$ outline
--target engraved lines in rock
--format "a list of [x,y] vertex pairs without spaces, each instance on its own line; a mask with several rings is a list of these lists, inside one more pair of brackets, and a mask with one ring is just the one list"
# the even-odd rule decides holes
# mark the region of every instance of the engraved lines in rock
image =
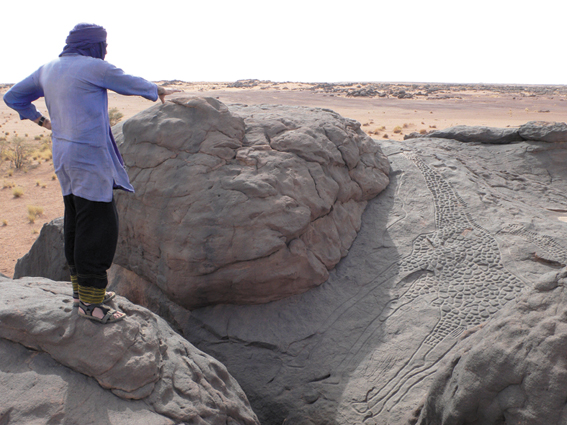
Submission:
[[434,199],[436,232],[420,235],[414,240],[412,253],[399,262],[399,274],[402,278],[398,285],[404,292],[389,304],[382,314],[381,320],[385,320],[403,307],[426,295],[433,296],[432,305],[439,308],[440,317],[437,323],[412,356],[390,381],[380,389],[371,390],[367,395],[367,404],[374,417],[385,408],[389,410],[396,405],[412,386],[434,372],[436,364],[450,347],[442,352],[434,349],[448,337],[456,337],[466,329],[484,322],[496,313],[505,304],[516,297],[525,286],[523,282],[504,268],[497,242],[490,233],[474,222],[467,210],[467,205],[442,176],[430,167],[416,154],[412,152],[405,154],[420,170]]
[[540,235],[532,231],[527,230],[523,225],[517,224],[510,224],[498,232],[501,233],[510,233],[521,237],[537,246],[540,250],[539,252],[535,253],[536,259],[545,260],[543,261],[563,267],[567,265],[567,249],[566,249],[555,241],[552,237],[545,235]]

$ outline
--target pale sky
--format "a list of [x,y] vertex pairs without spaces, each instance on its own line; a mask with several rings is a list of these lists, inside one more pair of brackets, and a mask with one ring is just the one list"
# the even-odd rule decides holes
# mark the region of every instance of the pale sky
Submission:
[[292,0],[281,1],[237,0],[175,0],[150,1],[100,0],[86,2],[74,0],[24,1],[9,0],[2,3],[0,35],[3,40],[0,71],[0,83],[14,83],[24,78],[44,63],[56,57],[62,50],[67,33],[78,22],[89,22],[104,26],[108,32],[108,60],[128,73],[152,80],[175,79],[186,81],[233,81],[251,78],[276,81],[327,82],[428,82],[530,84],[567,84],[567,55],[565,50],[567,2],[563,0],[479,0],[473,1],[437,0],[353,0],[346,1]]

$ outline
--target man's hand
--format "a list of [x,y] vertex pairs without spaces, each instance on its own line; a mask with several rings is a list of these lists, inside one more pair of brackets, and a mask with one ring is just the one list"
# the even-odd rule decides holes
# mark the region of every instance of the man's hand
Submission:
[[158,96],[162,103],[163,105],[165,102],[165,96],[170,95],[177,92],[181,92],[181,90],[175,89],[165,89],[164,87],[158,86]]
[[42,126],[43,127],[49,130],[51,130],[52,129],[50,120],[47,118],[43,117],[39,117],[39,118],[33,121],[34,122],[37,124],[39,124],[39,120],[40,122],[41,118],[45,118],[44,119]]

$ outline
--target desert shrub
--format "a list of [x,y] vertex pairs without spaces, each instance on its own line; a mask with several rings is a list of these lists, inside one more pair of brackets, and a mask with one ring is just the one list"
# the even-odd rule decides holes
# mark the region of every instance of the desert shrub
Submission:
[[29,215],[30,214],[32,214],[36,216],[41,216],[43,213],[43,208],[39,206],[28,205],[27,207]]
[[51,178],[52,180],[56,180],[57,178],[56,174],[53,174]]
[[43,208],[38,206],[27,205],[28,213],[28,219],[30,223],[34,223],[37,217],[42,215],[43,213]]
[[5,160],[3,159],[8,159],[6,158],[7,154],[7,147],[8,149],[6,138],[1,138],[0,141],[0,159]]
[[10,141],[8,146],[6,155],[7,155],[17,169],[21,169],[26,164],[31,153],[31,149],[29,145],[25,143],[24,139],[14,136]]
[[18,186],[12,189],[12,193],[14,197],[14,198],[18,198],[22,196],[23,196],[24,192],[23,188]]
[[2,222],[2,226],[7,226],[8,224],[8,222],[5,218]]
[[397,134],[401,133],[402,131],[402,127],[398,126],[396,126],[393,130],[394,133]]
[[15,183],[12,181],[8,181],[4,180],[3,183],[3,189],[7,188],[11,188],[15,187]]
[[421,129],[419,133],[422,134],[427,134],[427,130],[425,129]]
[[111,108],[109,111],[109,115],[110,125],[113,126],[117,124],[123,117],[124,115],[117,109],[119,108]]
[[39,162],[46,162],[52,159],[52,145],[51,140],[49,137],[45,139],[41,138],[40,137],[41,143],[38,148],[36,148],[33,152],[29,153],[33,160],[37,160]]

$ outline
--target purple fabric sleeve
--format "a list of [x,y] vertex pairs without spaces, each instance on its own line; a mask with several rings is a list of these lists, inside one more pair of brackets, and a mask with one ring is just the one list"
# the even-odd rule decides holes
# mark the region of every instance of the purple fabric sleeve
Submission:
[[38,70],[25,79],[13,86],[4,96],[4,102],[11,108],[15,110],[19,113],[21,119],[29,119],[33,121],[43,116],[37,110],[35,106],[32,102],[45,95],[39,83],[39,70]]

